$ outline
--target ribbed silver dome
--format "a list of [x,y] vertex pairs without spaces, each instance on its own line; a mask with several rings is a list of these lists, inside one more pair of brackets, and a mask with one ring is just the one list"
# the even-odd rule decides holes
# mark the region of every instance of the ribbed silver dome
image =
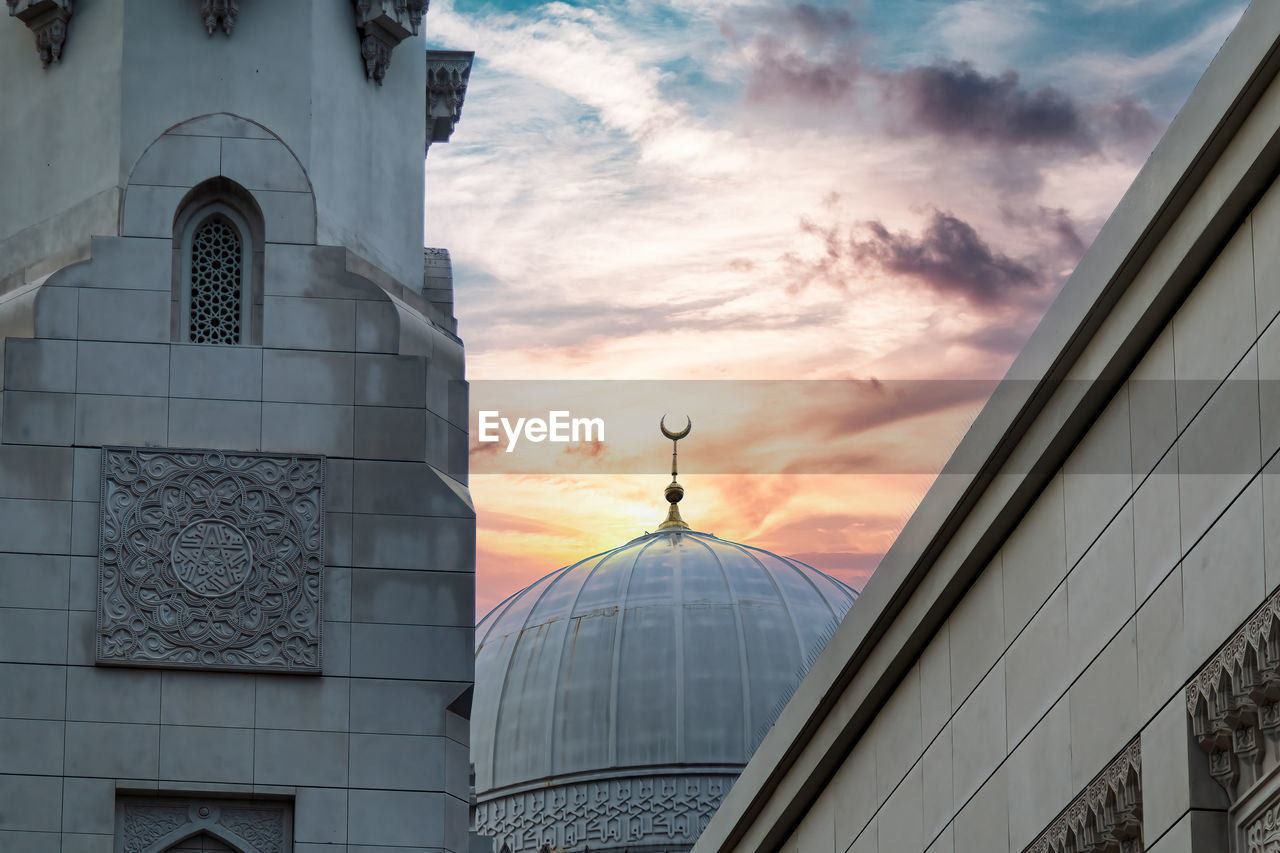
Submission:
[[[471,733],[477,799],[482,803],[522,792],[550,789],[572,782],[662,777],[664,785],[679,785],[692,776],[722,779],[724,789],[742,769],[770,722],[856,597],[854,589],[810,567],[765,551],[689,530],[668,530],[644,536],[551,574],[498,605],[477,627],[475,688]],[[634,829],[620,833],[619,841],[643,842]],[[545,838],[567,849],[580,849],[559,835]],[[524,820],[538,804],[518,804]],[[591,850],[609,849],[599,838],[590,841]]]

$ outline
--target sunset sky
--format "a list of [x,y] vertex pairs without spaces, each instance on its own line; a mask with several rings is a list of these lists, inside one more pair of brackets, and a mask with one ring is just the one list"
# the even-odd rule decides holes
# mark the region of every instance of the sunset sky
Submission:
[[605,448],[558,448],[563,457],[522,457],[473,444],[471,488],[478,514],[477,616],[543,574],[652,530],[663,518],[670,445],[657,435],[658,416],[693,414],[695,431],[681,447],[684,516],[694,528],[799,558],[860,588],[1109,213],[1247,5],[1239,0],[860,0],[830,4],[759,0],[624,0],[578,4],[433,0],[427,21],[430,46],[477,51],[462,120],[449,144],[433,146],[428,161],[426,243],[451,249],[460,333],[466,343],[474,407],[536,409],[559,388],[576,415],[609,412]]

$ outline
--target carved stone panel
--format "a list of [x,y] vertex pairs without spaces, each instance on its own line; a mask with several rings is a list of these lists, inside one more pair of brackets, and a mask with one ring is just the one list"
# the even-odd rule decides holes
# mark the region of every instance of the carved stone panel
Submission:
[[1243,853],[1277,853],[1280,849],[1280,803],[1273,802],[1258,813],[1251,816],[1241,823],[1239,830],[1240,843],[1238,849]]
[[159,853],[186,839],[202,834],[218,839],[246,853],[285,853],[292,850],[292,810],[288,802],[265,800],[226,800],[214,798],[169,797],[122,797],[117,801],[115,853]]
[[323,457],[107,447],[103,451],[97,645],[98,663],[194,668],[319,672],[323,557],[324,465]]

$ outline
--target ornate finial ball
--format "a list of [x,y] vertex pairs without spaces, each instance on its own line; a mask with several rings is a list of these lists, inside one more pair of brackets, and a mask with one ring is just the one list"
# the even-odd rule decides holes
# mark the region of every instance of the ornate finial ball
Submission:
[[678,483],[673,481],[665,488],[664,495],[667,501],[674,504],[679,502],[684,497],[684,488]]

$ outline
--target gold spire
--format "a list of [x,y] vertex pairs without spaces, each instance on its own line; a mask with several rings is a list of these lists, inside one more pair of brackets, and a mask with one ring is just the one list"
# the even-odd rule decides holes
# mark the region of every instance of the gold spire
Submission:
[[666,520],[658,526],[659,531],[674,529],[689,530],[689,526],[682,518],[678,509],[678,503],[683,498],[684,492],[683,488],[677,481],[677,444],[679,440],[687,436],[691,430],[691,419],[686,415],[686,426],[682,431],[672,432],[665,427],[665,414],[660,421],[660,428],[663,435],[673,441],[672,464],[672,482],[665,487],[664,495],[669,504],[669,508]]

